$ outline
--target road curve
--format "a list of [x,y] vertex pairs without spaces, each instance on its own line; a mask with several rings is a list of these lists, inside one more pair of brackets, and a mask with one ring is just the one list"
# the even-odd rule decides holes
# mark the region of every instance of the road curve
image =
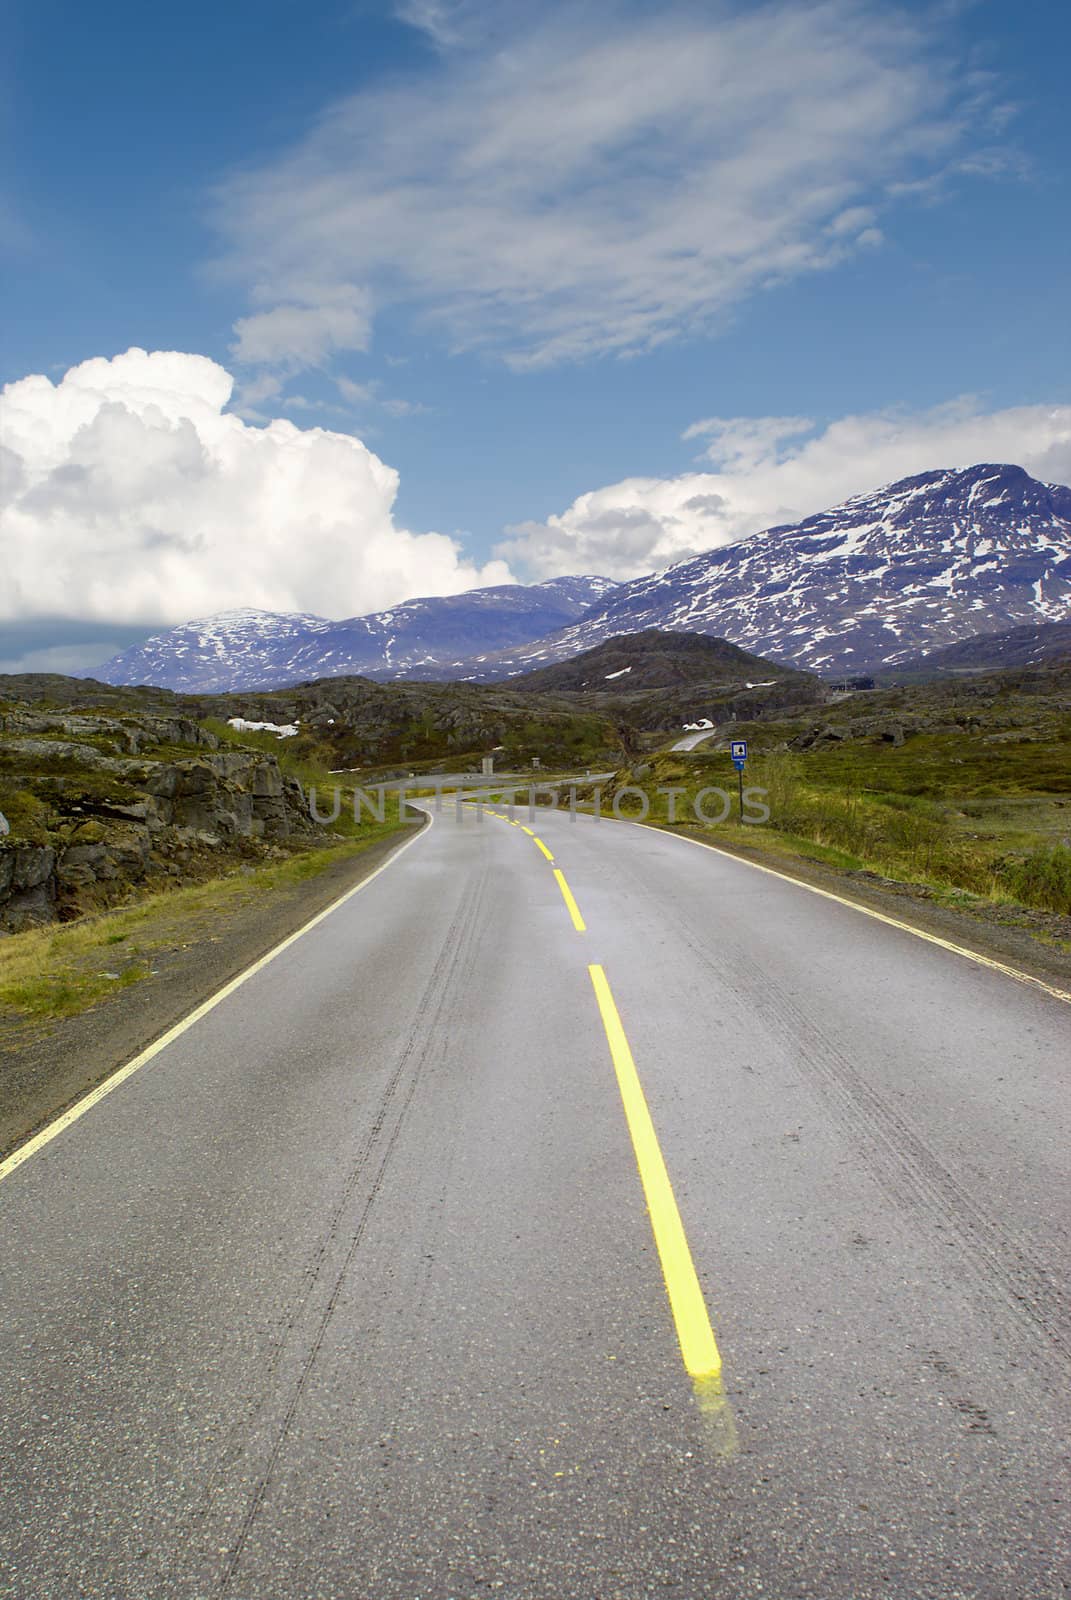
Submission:
[[[1064,1591],[1071,1553],[1067,1489],[1071,1331],[1067,1186],[1071,1006],[742,862],[652,830],[546,812],[509,821],[447,806],[409,850],[0,1182],[0,1596],[168,1600],[639,1600],[654,1596],[851,1600],[1048,1600]],[[716,1341],[722,1376],[706,1389],[689,1375],[687,1316],[701,1353]]]

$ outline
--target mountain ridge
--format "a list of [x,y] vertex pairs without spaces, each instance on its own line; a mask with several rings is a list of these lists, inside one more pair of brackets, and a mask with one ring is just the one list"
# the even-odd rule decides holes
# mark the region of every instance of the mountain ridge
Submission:
[[508,677],[572,656],[617,633],[638,632],[650,627],[715,634],[756,654],[805,670],[837,675],[890,667],[977,633],[1063,619],[1071,609],[1071,488],[1038,482],[1016,465],[983,463],[969,468],[938,470],[907,478],[792,524],[781,524],[617,587],[603,604],[558,633],[521,649],[453,664],[458,675],[480,681]]
[[[148,682],[180,692],[211,692],[278,687],[324,676],[396,677],[472,646],[474,634],[490,640],[493,648],[520,646],[575,620],[615,586],[614,581],[590,574],[552,579],[533,585],[498,585],[447,596],[419,597],[376,613],[335,621],[308,613],[277,613],[242,607],[200,618],[159,633],[115,656],[95,670],[104,681],[131,686]],[[429,677],[449,677],[448,673],[430,672]]]
[[410,601],[385,611],[337,622],[291,614],[227,613],[163,633],[104,664],[97,673],[111,682],[151,681],[185,691],[271,687],[329,675],[496,682],[567,659],[614,636],[656,630],[717,636],[742,649],[799,670],[836,675],[894,668],[975,634],[1063,620],[1071,610],[1071,488],[1040,482],[1014,464],[981,463],[965,468],[937,469],[900,480],[793,523],[778,525],[623,584],[589,575]]

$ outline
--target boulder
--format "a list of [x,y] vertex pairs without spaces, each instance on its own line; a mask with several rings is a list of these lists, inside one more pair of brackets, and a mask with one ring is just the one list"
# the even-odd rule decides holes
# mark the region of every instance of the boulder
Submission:
[[252,795],[257,798],[281,798],[283,794],[283,777],[276,762],[260,762],[254,769],[252,776]]
[[54,869],[56,856],[53,848],[46,846],[22,845],[15,848],[14,855],[14,866],[12,886],[15,891],[33,889],[47,883]]

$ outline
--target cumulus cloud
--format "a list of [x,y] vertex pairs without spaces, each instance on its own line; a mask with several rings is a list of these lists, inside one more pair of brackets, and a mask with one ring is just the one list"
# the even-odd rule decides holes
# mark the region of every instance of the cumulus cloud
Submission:
[[396,13],[434,40],[439,52],[418,76],[367,89],[331,107],[303,141],[276,161],[223,182],[214,197],[223,276],[252,285],[261,310],[238,325],[241,360],[309,362],[361,335],[316,317],[368,293],[379,303],[408,301],[457,348],[490,348],[518,367],[650,348],[685,331],[708,328],[744,298],[790,278],[833,266],[857,250],[881,245],[878,217],[941,174],[999,164],[999,150],[985,150],[987,95],[933,30],[933,18],[871,0],[642,7],[615,0],[592,6],[404,0]]
[[398,475],[353,436],[277,421],[258,429],[227,410],[233,379],[221,366],[198,355],[133,349],[113,359],[92,359],[70,370],[58,385],[37,374],[8,385],[0,397],[2,560],[0,564],[0,618],[79,618],[155,625],[235,607],[312,611],[331,616],[369,612],[417,595],[457,593],[481,583],[509,582],[511,573],[501,560],[479,569],[464,560],[456,540],[437,533],[412,533],[392,521]]
[[567,510],[543,523],[523,523],[511,528],[496,553],[522,566],[537,579],[586,570],[622,579],[637,576],[774,525],[795,521],[886,483],[924,471],[988,461],[1017,463],[1041,480],[1071,483],[1071,406],[1036,405],[986,412],[969,396],[923,412],[891,410],[845,417],[822,428],[800,417],[712,418],[695,423],[683,437],[706,440],[703,458],[713,468],[669,479],[633,478],[581,495]]

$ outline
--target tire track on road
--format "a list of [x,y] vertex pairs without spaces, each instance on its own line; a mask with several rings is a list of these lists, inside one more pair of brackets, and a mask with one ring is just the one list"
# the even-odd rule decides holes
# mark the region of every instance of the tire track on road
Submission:
[[840,1126],[845,1129],[874,1178],[901,1209],[920,1217],[931,1230],[937,1217],[959,1241],[961,1257],[989,1301],[996,1301],[1030,1337],[1030,1345],[1046,1367],[1055,1363],[1063,1381],[1071,1357],[1071,1297],[1020,1237],[991,1214],[971,1193],[907,1120],[853,1063],[802,1000],[784,990],[767,970],[760,975],[727,945],[711,952],[708,927],[696,926],[685,907],[675,906],[678,930],[698,959],[724,984],[750,995],[754,1010],[779,1038],[787,1059],[803,1069],[819,1089]]
[[[241,1524],[216,1583],[221,1600],[231,1591],[244,1551],[261,1510],[346,1281],[364,1238],[370,1217],[426,1067],[445,1046],[440,1022],[452,996],[466,983],[490,870],[484,861],[476,877],[465,886],[413,1016],[395,1068],[381,1092],[373,1120],[367,1128],[336,1205],[303,1274],[303,1285],[283,1323],[281,1336],[265,1371],[260,1397],[236,1426],[230,1444],[202,1498],[200,1549],[225,1547],[225,1539],[208,1541],[204,1526],[212,1517],[224,1481],[234,1479],[251,1437],[274,1400],[276,1411],[265,1462],[252,1480]],[[352,1229],[338,1268],[328,1277],[329,1267],[348,1229]],[[294,1347],[306,1328],[308,1341],[302,1355]],[[281,1375],[294,1362],[298,1366],[287,1384]]]

